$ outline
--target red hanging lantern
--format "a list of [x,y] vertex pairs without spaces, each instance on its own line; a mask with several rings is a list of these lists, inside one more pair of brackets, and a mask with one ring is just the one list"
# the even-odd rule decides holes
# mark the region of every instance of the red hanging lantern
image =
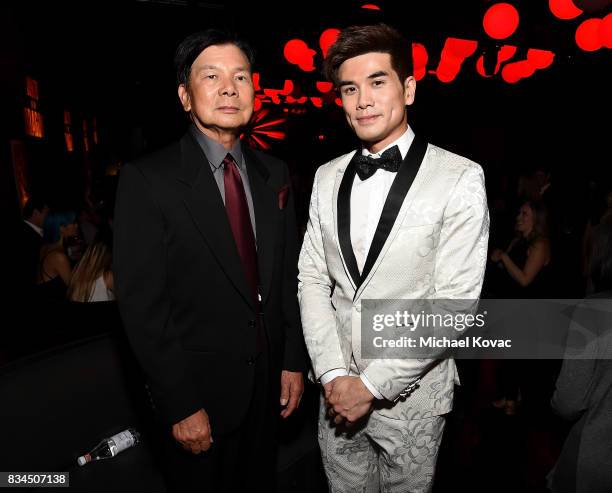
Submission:
[[600,39],[603,46],[607,48],[612,49],[612,14],[608,14],[602,21],[599,29]]
[[560,19],[565,20],[570,20],[575,18],[582,14],[582,10],[575,6],[572,0],[549,0],[549,7],[553,15]]
[[519,22],[519,14],[517,10],[513,5],[506,3],[499,3],[490,7],[485,14],[483,20],[483,26],[485,31],[491,38],[498,39],[505,39],[512,35],[517,29]]
[[580,24],[576,30],[575,39],[578,46],[585,51],[596,51],[602,47],[602,41],[600,35],[600,27],[602,23],[602,19],[588,19]]
[[340,30],[332,28],[324,30],[319,39],[319,45],[323,54],[324,59],[327,55],[327,51],[336,40],[339,34],[340,34]]

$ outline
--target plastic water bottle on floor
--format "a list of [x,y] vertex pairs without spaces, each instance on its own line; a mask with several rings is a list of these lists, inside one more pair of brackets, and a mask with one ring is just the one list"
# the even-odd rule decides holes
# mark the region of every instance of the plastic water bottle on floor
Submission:
[[140,435],[134,428],[130,428],[103,440],[89,452],[78,458],[78,464],[82,466],[90,462],[98,460],[107,459],[115,456],[119,453],[139,443],[140,439]]

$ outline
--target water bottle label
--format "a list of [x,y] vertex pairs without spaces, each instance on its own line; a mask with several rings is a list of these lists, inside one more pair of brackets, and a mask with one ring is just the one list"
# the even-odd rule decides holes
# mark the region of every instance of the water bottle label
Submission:
[[114,435],[109,439],[111,440],[110,447],[112,456],[113,456],[134,445],[135,441],[134,437],[131,432],[127,430]]

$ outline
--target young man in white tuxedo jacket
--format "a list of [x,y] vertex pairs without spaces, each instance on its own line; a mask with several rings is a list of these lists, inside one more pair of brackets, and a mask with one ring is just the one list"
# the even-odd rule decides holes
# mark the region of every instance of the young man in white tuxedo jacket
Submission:
[[325,397],[320,409],[319,440],[330,489],[335,492],[355,491],[416,492],[430,491],[446,415],[452,408],[454,386],[459,380],[453,359],[366,359],[361,357],[361,303],[363,299],[479,299],[487,255],[489,221],[482,168],[474,162],[430,144],[408,126],[407,107],[414,102],[416,83],[412,73],[410,44],[396,31],[385,25],[351,27],[343,31],[327,54],[324,71],[340,93],[347,122],[361,141],[361,148],[332,160],[318,169],[313,185],[307,230],[299,259],[299,297],[304,335],[316,379],[323,385]]

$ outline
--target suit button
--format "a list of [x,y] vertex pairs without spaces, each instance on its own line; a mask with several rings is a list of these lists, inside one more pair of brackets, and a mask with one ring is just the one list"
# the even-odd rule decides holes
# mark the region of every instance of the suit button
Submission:
[[359,305],[355,307],[356,310],[359,314],[361,311],[361,306]]
[[255,358],[253,357],[249,357],[246,362],[248,363],[246,364],[250,366],[254,365],[255,361]]
[[248,322],[248,326],[250,327],[254,327],[256,326],[256,322],[255,320],[251,320]]

